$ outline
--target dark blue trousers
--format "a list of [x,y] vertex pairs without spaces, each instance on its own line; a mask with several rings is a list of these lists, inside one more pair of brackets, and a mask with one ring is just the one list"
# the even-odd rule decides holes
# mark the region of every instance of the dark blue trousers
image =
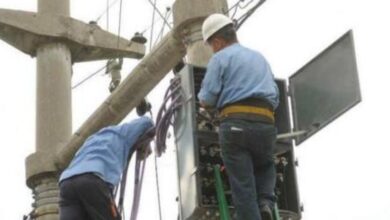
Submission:
[[112,195],[110,185],[98,177],[93,174],[88,173],[79,175],[63,180],[60,184],[60,200],[59,204],[60,208],[60,220],[120,220],[121,218],[117,211]]
[[236,210],[237,216],[237,220],[261,220],[260,211],[260,207],[265,205],[273,207],[275,200],[274,191],[276,180],[276,174],[273,156],[273,150],[276,139],[276,129],[274,125],[260,122],[249,121],[238,119],[232,119],[226,118],[221,123],[219,133],[219,140],[221,145],[223,161],[227,171],[232,192],[233,200]]

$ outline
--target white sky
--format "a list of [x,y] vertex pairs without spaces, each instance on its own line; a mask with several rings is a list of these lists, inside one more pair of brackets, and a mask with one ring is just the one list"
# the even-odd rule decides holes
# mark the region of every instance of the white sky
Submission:
[[[301,199],[305,206],[304,220],[386,220],[390,219],[390,181],[388,169],[389,144],[386,138],[388,134],[390,106],[386,97],[390,70],[389,66],[390,36],[389,26],[390,16],[388,3],[384,0],[365,1],[361,0],[268,0],[256,14],[249,19],[239,32],[239,37],[242,44],[261,51],[268,59],[277,78],[287,78],[352,27],[354,34],[363,102],[328,126],[296,149],[300,164],[298,174]],[[0,132],[3,152],[0,156],[0,173],[3,177],[0,182],[0,219],[14,220],[21,219],[22,215],[30,211],[31,192],[25,185],[25,170],[24,159],[35,150],[35,95],[36,81],[35,60],[25,55],[4,42],[0,40],[0,56],[2,84],[0,88]],[[107,87],[110,79],[100,74],[73,91],[73,130],[77,129],[108,95]],[[160,174],[160,184],[163,202],[163,219],[170,220],[177,217],[175,159],[172,145],[165,156],[159,160]],[[146,1],[124,1],[122,35],[128,38],[136,31],[141,31],[150,25],[152,9],[150,5]],[[149,158],[139,219],[158,219],[152,156]],[[72,16],[86,22],[95,19],[104,11],[106,0],[72,1]],[[102,66],[102,61],[74,65],[73,85]],[[0,0],[0,8],[36,11],[36,1],[7,0]],[[165,90],[167,84],[166,80],[151,94],[150,99],[155,100],[154,111],[159,107],[161,90]],[[127,75],[138,61],[126,60],[122,76]],[[116,32],[117,19],[112,11],[110,30]],[[158,5],[161,10],[171,4],[172,0],[158,0]],[[105,28],[105,16],[100,25]],[[130,186],[127,194],[131,196],[132,190]]]

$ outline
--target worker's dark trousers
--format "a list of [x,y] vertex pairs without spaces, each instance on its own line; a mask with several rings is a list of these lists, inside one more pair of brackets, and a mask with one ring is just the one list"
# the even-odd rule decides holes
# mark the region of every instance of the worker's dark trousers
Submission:
[[273,150],[276,139],[276,129],[274,125],[260,122],[255,122],[236,119],[224,119],[220,125],[219,138],[222,150],[222,155],[229,179],[232,192],[233,200],[237,213],[237,220],[261,220],[259,208],[265,205],[273,207],[275,200],[274,191],[276,180],[276,174],[273,156]]
[[120,216],[118,215],[109,185],[101,179],[95,175],[90,173],[76,176],[63,180],[60,184],[60,220],[119,220]]

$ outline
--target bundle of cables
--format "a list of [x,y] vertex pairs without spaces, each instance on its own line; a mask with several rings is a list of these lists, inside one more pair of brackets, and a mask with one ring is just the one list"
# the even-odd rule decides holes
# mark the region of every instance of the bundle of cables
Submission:
[[179,76],[177,76],[171,80],[170,85],[165,93],[163,102],[157,116],[156,127],[156,152],[158,156],[165,152],[166,148],[166,140],[169,128],[174,122],[175,116],[177,112],[181,107],[185,103],[182,90],[181,89],[181,80]]
[[[126,166],[123,173],[120,185],[120,190],[118,186],[114,193],[114,198],[118,193],[118,211],[123,218],[124,214],[124,201],[127,175],[130,162],[132,155],[137,151],[135,167],[135,177],[133,197],[133,204],[132,206],[130,220],[135,220],[137,217],[143,179],[145,168],[145,159],[150,152],[148,151],[150,143],[155,135],[156,141],[156,153],[159,157],[166,149],[166,140],[169,127],[173,122],[175,114],[179,108],[183,105],[183,94],[181,88],[181,84],[180,77],[177,76],[171,80],[170,85],[165,93],[163,103],[158,113],[157,117],[156,126],[146,132],[137,141],[131,152],[129,154]],[[150,110],[149,106],[148,110]]]
[[[128,156],[127,163],[123,172],[122,178],[120,184],[119,196],[118,203],[118,211],[120,215],[124,218],[124,200],[127,181],[128,167],[129,169],[130,161],[135,151],[136,152],[135,177],[134,191],[133,198],[133,204],[131,212],[131,220],[135,220],[137,217],[141,192],[142,185],[145,168],[146,157],[151,153],[150,148],[150,143],[153,139],[155,135],[155,127],[153,127],[147,131],[140,137],[138,139]],[[118,192],[118,186],[114,193],[114,199]]]

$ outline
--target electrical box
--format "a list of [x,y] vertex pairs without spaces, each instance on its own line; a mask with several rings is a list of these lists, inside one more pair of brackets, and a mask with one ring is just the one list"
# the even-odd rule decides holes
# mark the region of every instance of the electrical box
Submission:
[[[291,133],[293,131],[306,131],[305,135],[296,138],[296,144],[301,143],[361,100],[353,45],[352,32],[349,31],[333,44],[287,80],[276,79],[280,94],[280,103],[275,112],[275,123],[279,134]],[[182,91],[186,101],[184,105],[176,116],[174,126],[177,157],[179,188],[180,220],[220,220],[213,169],[214,164],[223,166],[218,139],[218,125],[209,119],[216,116],[212,114],[207,115],[200,111],[199,102],[197,98],[206,69],[187,65],[179,73],[181,80]],[[282,220],[296,220],[301,219],[301,206],[296,174],[297,163],[294,154],[294,143],[291,139],[277,140],[274,154],[277,173],[277,181],[275,190],[278,206]],[[225,193],[230,210],[230,214],[234,220],[235,213],[226,173],[222,173]]]

